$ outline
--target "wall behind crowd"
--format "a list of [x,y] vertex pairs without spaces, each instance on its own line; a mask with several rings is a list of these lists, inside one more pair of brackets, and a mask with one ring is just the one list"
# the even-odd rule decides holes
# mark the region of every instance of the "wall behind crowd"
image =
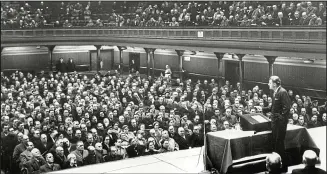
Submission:
[[[304,64],[302,59],[277,58],[274,67],[274,73],[283,79],[283,83],[287,88],[297,92],[303,94],[317,98],[325,98],[326,90],[326,61],[317,61],[312,64]],[[28,47],[24,48],[5,48],[2,53],[1,58],[1,70],[14,69],[34,70],[37,72],[43,70],[47,70],[50,65],[49,60],[48,52],[46,47],[42,47],[38,49],[34,47]],[[205,53],[199,52],[195,55],[190,55],[190,52],[186,51],[183,57],[189,57],[190,61],[183,61],[183,68],[189,73],[189,77],[198,77],[210,79],[216,77],[218,73],[217,70],[218,66],[216,56],[212,53]],[[264,57],[256,56],[244,56],[244,86],[250,88],[258,84],[263,89],[268,90],[267,84],[268,78],[268,63]],[[55,65],[57,60],[62,56],[66,62],[70,57],[74,60],[76,65],[90,65],[90,55],[93,62],[91,66],[92,70],[96,70],[96,49],[92,46],[81,46],[59,47],[57,46],[54,51],[53,58],[53,65]],[[161,50],[157,49],[155,52],[155,71],[157,75],[164,71],[165,65],[169,65],[174,73],[178,70],[178,56],[174,50]],[[238,81],[237,71],[238,63],[237,59],[232,59],[233,55],[225,55],[220,68],[220,74],[228,80],[233,81]],[[119,62],[119,50],[115,47],[107,47],[105,46],[101,48],[101,57],[104,63],[103,70],[109,70],[118,66]],[[125,69],[128,69],[129,61],[131,54],[139,54],[140,60],[140,72],[146,74],[147,61],[145,52],[143,48],[128,48],[129,49],[123,51],[122,58]],[[114,57],[114,62],[111,61]],[[152,65],[150,61],[150,67]]]

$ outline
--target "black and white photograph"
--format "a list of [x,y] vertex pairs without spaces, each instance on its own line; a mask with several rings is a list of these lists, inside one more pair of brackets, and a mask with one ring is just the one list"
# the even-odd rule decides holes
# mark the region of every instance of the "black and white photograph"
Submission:
[[250,1],[193,1],[169,0],[139,1],[135,0],[79,1],[1,1],[1,111],[0,174],[127,173],[186,173],[209,174],[326,174],[326,115],[327,111],[326,74],[326,1]]

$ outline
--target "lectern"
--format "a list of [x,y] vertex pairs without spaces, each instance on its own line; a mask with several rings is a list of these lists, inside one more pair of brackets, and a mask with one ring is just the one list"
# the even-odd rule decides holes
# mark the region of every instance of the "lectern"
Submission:
[[271,130],[271,120],[267,117],[262,114],[258,113],[254,113],[250,114],[247,114],[240,116],[240,122],[242,129],[242,130],[247,131],[252,131],[259,132]]

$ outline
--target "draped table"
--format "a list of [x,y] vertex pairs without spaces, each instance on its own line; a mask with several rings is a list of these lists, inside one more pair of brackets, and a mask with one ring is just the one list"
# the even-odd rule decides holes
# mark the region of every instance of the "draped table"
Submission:
[[[206,150],[206,167],[208,171],[212,168],[217,169],[221,173],[227,173],[229,167],[237,160],[248,157],[266,153],[272,153],[271,140],[271,131],[260,132],[254,135],[254,131],[247,131],[227,130],[224,131],[210,132],[206,134],[206,140],[205,144]],[[288,125],[285,140],[285,146],[286,152],[292,160],[293,165],[301,163],[301,157],[304,151],[310,149],[314,150],[319,156],[319,148],[318,148],[309,134],[306,128],[299,126],[292,125]]]

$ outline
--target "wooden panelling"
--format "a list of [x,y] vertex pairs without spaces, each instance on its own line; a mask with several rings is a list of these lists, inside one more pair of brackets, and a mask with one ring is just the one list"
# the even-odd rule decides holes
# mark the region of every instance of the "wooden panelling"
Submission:
[[146,53],[140,53],[140,67],[146,67],[147,65],[147,60]]
[[179,69],[178,64],[179,66],[178,62],[178,58],[177,54],[175,55],[168,55],[156,54],[154,55],[155,63],[155,68],[160,69],[165,69],[165,65],[169,65],[171,67],[172,71],[177,71]]
[[307,67],[297,66],[281,65],[278,64],[274,65],[274,74],[278,75],[281,79],[283,84],[290,86],[306,88],[313,89],[326,90],[326,68]]
[[100,58],[101,57],[103,61],[103,70],[110,70],[112,65],[112,62],[111,62],[114,57],[113,54],[113,50],[101,50],[101,54]]
[[91,51],[90,53],[91,59],[91,63],[90,70],[92,71],[96,71],[97,69],[97,55],[96,51]]
[[261,82],[268,82],[269,78],[268,75],[269,77],[268,67],[268,63],[260,63],[248,62],[244,62],[244,78],[245,80]]
[[41,70],[45,70],[48,66],[48,54],[25,54],[27,55],[22,54],[20,55],[5,55],[1,56],[1,69],[22,69],[26,70],[28,69]]
[[217,59],[200,58],[192,57],[191,56],[190,61],[185,61],[183,62],[183,66],[188,72],[192,72],[192,73],[208,75],[216,76],[218,67]]

